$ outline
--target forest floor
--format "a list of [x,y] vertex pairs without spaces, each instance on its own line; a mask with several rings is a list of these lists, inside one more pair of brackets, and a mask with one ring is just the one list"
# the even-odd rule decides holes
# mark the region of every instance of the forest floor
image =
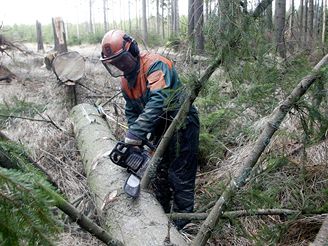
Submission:
[[[36,44],[25,44],[25,48],[30,51],[27,55],[17,51],[10,52],[11,58],[3,53],[0,57],[0,63],[10,69],[17,77],[10,82],[0,81],[0,103],[12,109],[12,117],[0,125],[0,130],[12,139],[25,145],[28,149],[32,158],[46,170],[56,182],[61,190],[71,202],[87,215],[97,221],[89,193],[86,179],[73,134],[69,118],[69,114],[73,105],[69,87],[58,82],[54,73],[45,68],[43,60],[45,54],[36,52]],[[105,102],[119,91],[119,82],[112,79],[99,61],[100,45],[82,45],[68,48],[69,50],[78,51],[85,59],[85,76],[79,81],[80,85],[76,85],[77,103],[87,102],[93,104],[98,101]],[[223,231],[214,233],[221,239],[213,238],[208,245],[256,245],[255,240],[248,239],[257,233],[258,219],[269,225],[283,223],[283,218],[275,215],[265,219],[257,218],[257,222],[253,219],[246,217],[240,220],[241,226],[237,227],[230,223],[223,225]],[[210,187],[225,175],[238,168],[247,153],[248,146],[234,150],[235,155],[230,155],[230,159],[216,167],[205,172],[200,172],[197,177],[197,195],[206,195],[214,201],[216,197],[216,193],[209,194]],[[65,232],[60,234],[57,245],[102,245],[102,243],[87,233],[82,231],[75,223],[66,223],[70,221],[65,217]],[[117,122],[124,124],[124,103],[121,96],[116,96],[105,108],[106,112],[113,117],[113,131],[118,140],[123,137],[124,129]],[[313,237],[296,240],[289,243],[281,243],[281,245],[307,245]],[[192,239],[200,225],[196,223],[190,227],[195,229],[185,234],[187,238]],[[320,225],[317,218],[313,224],[304,222],[305,226],[315,226],[317,232]],[[14,117],[15,113],[23,113],[25,119]],[[327,141],[322,152],[327,154]],[[250,237],[239,236],[246,232]],[[295,238],[297,234],[288,236]],[[47,52],[52,47],[46,47]],[[196,206],[199,204],[196,198]],[[244,232],[239,231],[243,227]]]

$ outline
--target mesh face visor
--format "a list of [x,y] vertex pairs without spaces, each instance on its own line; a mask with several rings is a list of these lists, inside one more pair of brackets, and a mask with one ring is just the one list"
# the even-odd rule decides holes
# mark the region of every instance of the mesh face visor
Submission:
[[127,51],[124,51],[118,55],[114,57],[108,58],[104,57],[103,52],[102,54],[102,58],[101,60],[103,64],[109,73],[114,77],[118,77],[130,74],[132,72],[133,72],[137,64],[137,58],[133,57],[131,53]]

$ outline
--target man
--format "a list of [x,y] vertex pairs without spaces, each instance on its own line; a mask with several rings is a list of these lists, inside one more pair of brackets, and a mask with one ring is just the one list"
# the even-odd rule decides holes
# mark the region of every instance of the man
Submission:
[[[172,62],[165,57],[147,52],[140,52],[137,43],[132,37],[120,30],[111,30],[104,35],[102,42],[102,47],[101,60],[109,73],[115,77],[121,77],[121,87],[123,95],[126,101],[125,112],[129,128],[126,134],[125,143],[133,145],[139,146],[149,140],[149,135],[151,135],[151,140],[156,146],[178,111],[183,100],[184,90]],[[160,164],[158,165],[156,177],[152,184],[156,197],[164,209],[167,214],[172,210],[176,212],[192,212],[194,205],[194,197],[195,179],[197,168],[197,160],[199,137],[199,123],[197,110],[192,106],[185,121],[184,126],[176,131],[173,136]],[[182,229],[188,221],[184,220],[179,220],[174,222],[178,229]]]

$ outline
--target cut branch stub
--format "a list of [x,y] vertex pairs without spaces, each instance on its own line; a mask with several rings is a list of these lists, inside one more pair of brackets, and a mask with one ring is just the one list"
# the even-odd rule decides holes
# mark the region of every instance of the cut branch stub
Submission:
[[73,84],[84,76],[85,72],[85,60],[78,52],[74,51],[75,52],[67,52],[60,54],[57,55],[54,60],[52,64],[53,70],[59,80],[64,83],[68,84],[73,83]]

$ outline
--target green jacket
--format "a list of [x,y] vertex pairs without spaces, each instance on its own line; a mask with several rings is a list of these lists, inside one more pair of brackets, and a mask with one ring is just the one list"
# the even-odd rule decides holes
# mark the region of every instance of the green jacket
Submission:
[[[125,78],[122,79],[121,84],[123,95],[126,101],[125,112],[129,128],[129,132],[141,139],[146,140],[148,133],[152,133],[155,136],[160,136],[169,125],[179,109],[183,100],[184,88],[179,79],[176,71],[173,65],[173,62],[164,57],[157,54],[147,53],[142,53],[140,56],[140,68],[137,77],[135,86],[132,88],[129,87],[128,82]],[[192,121],[198,125],[198,121],[197,110],[192,106],[187,119]]]

